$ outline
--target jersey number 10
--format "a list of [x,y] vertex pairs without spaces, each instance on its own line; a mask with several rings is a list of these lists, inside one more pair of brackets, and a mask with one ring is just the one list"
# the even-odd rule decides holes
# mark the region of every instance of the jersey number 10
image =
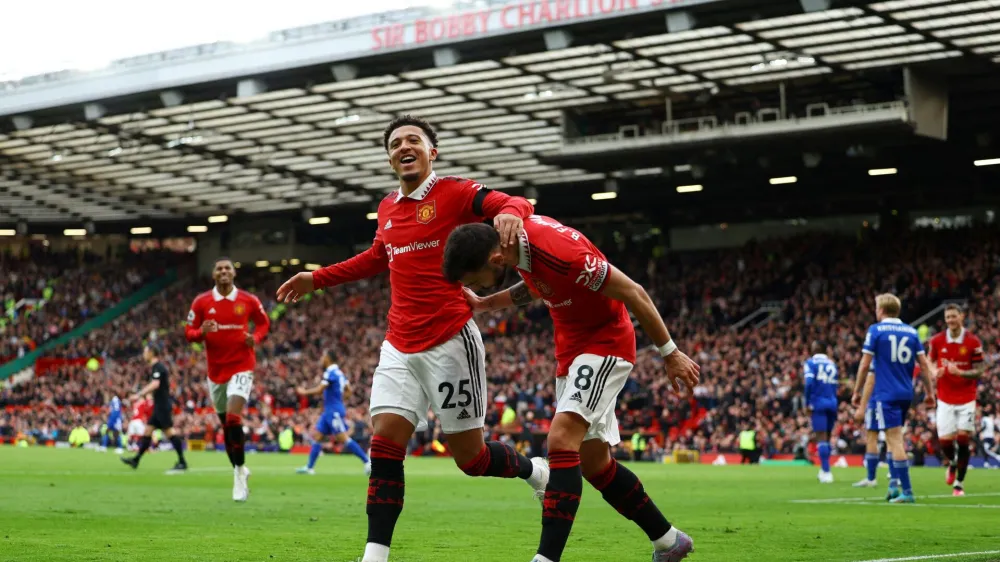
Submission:
[[911,362],[913,358],[913,350],[908,346],[909,336],[905,336],[898,340],[896,335],[890,334],[888,337],[891,347],[890,351],[891,361],[897,363],[907,364]]

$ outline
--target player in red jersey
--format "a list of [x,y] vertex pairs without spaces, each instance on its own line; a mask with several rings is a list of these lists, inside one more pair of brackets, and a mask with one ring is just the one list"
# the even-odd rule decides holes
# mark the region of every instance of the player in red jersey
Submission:
[[[598,249],[580,233],[544,216],[531,216],[526,222],[518,244],[502,248],[496,231],[478,223],[459,227],[448,237],[443,264],[445,278],[468,286],[467,297],[475,311],[489,311],[526,304],[540,297],[548,307],[554,324],[557,409],[548,434],[549,482],[544,495],[540,544],[534,562],[557,562],[563,553],[580,500],[585,477],[613,508],[638,525],[654,544],[653,562],[671,562],[683,559],[694,549],[690,537],[671,526],[646,493],[637,476],[612,458],[609,446],[621,442],[614,408],[636,360],[636,338],[629,312],[633,312],[664,358],[666,375],[677,392],[685,385],[690,392],[698,383],[699,366],[677,348],[646,290],[612,265]],[[498,286],[507,267],[514,267],[524,281],[504,291],[480,299],[473,291]]]
[[933,336],[928,343],[929,359],[936,365],[938,373],[938,404],[936,414],[937,430],[942,452],[947,462],[946,483],[953,486],[953,496],[964,496],[964,482],[970,458],[970,436],[975,430],[977,382],[984,372],[983,349],[981,341],[963,327],[964,315],[960,307],[954,303],[945,307],[944,318],[948,329]]
[[393,532],[403,506],[405,448],[416,427],[424,425],[429,408],[435,412],[457,465],[468,475],[526,479],[541,498],[549,472],[542,458],[531,461],[506,444],[484,441],[483,430],[486,408],[485,348],[460,284],[445,281],[441,269],[445,241],[455,226],[492,219],[503,243],[513,245],[533,207],[527,200],[491,190],[469,179],[436,176],[432,165],[438,155],[436,131],[425,121],[406,115],[389,123],[382,137],[391,167],[400,180],[400,188],[380,201],[375,239],[370,249],[345,261],[310,273],[299,273],[278,289],[278,300],[291,303],[313,290],[371,277],[388,269],[391,288],[391,305],[386,336],[372,382],[370,409],[375,434],[371,446],[371,470],[367,500],[368,536],[363,562],[386,562]]
[[[271,324],[258,297],[234,287],[235,271],[233,262],[227,258],[219,258],[215,263],[213,274],[215,288],[199,295],[193,302],[187,318],[186,337],[189,342],[204,342],[208,366],[209,388],[215,410],[224,428],[226,450],[234,470],[233,500],[245,502],[249,494],[248,479],[251,473],[244,463],[244,435],[242,413],[252,388],[256,363],[255,348],[266,336]],[[255,327],[252,333],[248,330],[251,321]]]

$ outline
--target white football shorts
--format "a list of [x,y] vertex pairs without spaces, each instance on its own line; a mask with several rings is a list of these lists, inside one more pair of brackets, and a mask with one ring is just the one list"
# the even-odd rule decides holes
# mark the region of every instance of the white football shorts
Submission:
[[402,353],[385,340],[382,345],[379,363],[373,376],[370,405],[371,416],[389,412],[404,417],[419,430],[425,427],[428,409],[434,412],[444,433],[451,434],[483,427],[486,407],[485,349],[478,327],[471,319],[454,337],[437,346],[417,353]]
[[556,378],[557,412],[573,412],[584,418],[591,425],[583,441],[598,439],[611,445],[616,445],[621,442],[615,410],[618,395],[624,387],[633,368],[632,364],[620,358],[590,354],[581,354],[575,358],[570,366],[568,376]]
[[248,401],[253,386],[254,376],[253,371],[243,371],[233,375],[227,383],[219,384],[215,383],[210,380],[208,382],[210,392],[215,410],[219,414],[223,414],[227,412],[227,408],[228,398],[232,396],[238,396]]
[[967,432],[974,435],[975,427],[975,422],[976,402],[974,401],[959,405],[950,404],[938,399],[936,414],[936,420],[938,436],[942,436],[953,435],[960,431]]

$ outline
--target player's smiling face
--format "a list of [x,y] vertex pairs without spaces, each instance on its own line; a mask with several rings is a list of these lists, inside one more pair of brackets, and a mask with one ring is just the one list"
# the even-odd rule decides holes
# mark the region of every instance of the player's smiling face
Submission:
[[395,129],[390,136],[388,146],[390,166],[402,182],[411,183],[422,181],[430,172],[432,162],[436,159],[437,149],[431,146],[430,142],[423,130],[416,126],[408,125]]
[[956,332],[961,330],[963,318],[961,313],[953,309],[946,310],[944,317],[945,322],[949,329]]
[[217,285],[228,286],[232,284],[235,276],[235,269],[233,263],[227,260],[221,260],[216,263],[213,273],[213,278]]

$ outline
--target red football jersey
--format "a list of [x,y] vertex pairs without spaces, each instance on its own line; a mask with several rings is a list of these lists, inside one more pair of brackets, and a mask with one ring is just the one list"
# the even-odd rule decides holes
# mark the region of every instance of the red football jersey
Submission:
[[139,419],[145,423],[149,418],[153,409],[153,404],[152,400],[141,399],[134,404],[132,411],[132,419]]
[[958,338],[952,339],[947,329],[933,336],[928,343],[929,352],[928,357],[936,366],[939,374],[937,383],[938,399],[948,404],[955,405],[962,405],[976,400],[977,380],[964,378],[951,374],[944,369],[944,362],[949,361],[955,363],[960,370],[971,370],[974,365],[983,361],[983,349],[981,341],[973,334],[963,328]]
[[371,277],[388,268],[390,273],[391,299],[386,337],[393,347],[404,353],[419,352],[444,343],[458,333],[473,315],[464,297],[461,283],[448,283],[442,272],[443,253],[447,238],[458,225],[479,222],[505,212],[526,219],[533,211],[532,205],[525,199],[490,190],[472,180],[454,177],[438,177],[432,173],[412,194],[403,196],[401,191],[393,192],[383,199],[378,208],[378,224],[372,248],[349,259],[314,272],[314,285],[317,289]]
[[580,233],[547,217],[535,215],[525,221],[517,270],[530,289],[548,305],[554,326],[556,359],[558,363],[556,377],[566,376],[570,365],[577,356],[585,353],[618,357],[635,364],[636,340],[632,322],[624,303],[600,294],[609,276],[610,266],[602,252]]
[[[227,383],[234,374],[246,371],[253,371],[256,365],[256,350],[246,344],[245,335],[249,330],[249,322],[254,322],[253,340],[258,344],[265,338],[269,329],[270,321],[260,301],[253,294],[234,288],[225,297],[215,288],[196,297],[191,306],[187,320],[186,337],[189,342],[205,341],[209,380],[218,384]],[[203,333],[200,326],[207,320],[215,320],[219,326],[216,332]]]

